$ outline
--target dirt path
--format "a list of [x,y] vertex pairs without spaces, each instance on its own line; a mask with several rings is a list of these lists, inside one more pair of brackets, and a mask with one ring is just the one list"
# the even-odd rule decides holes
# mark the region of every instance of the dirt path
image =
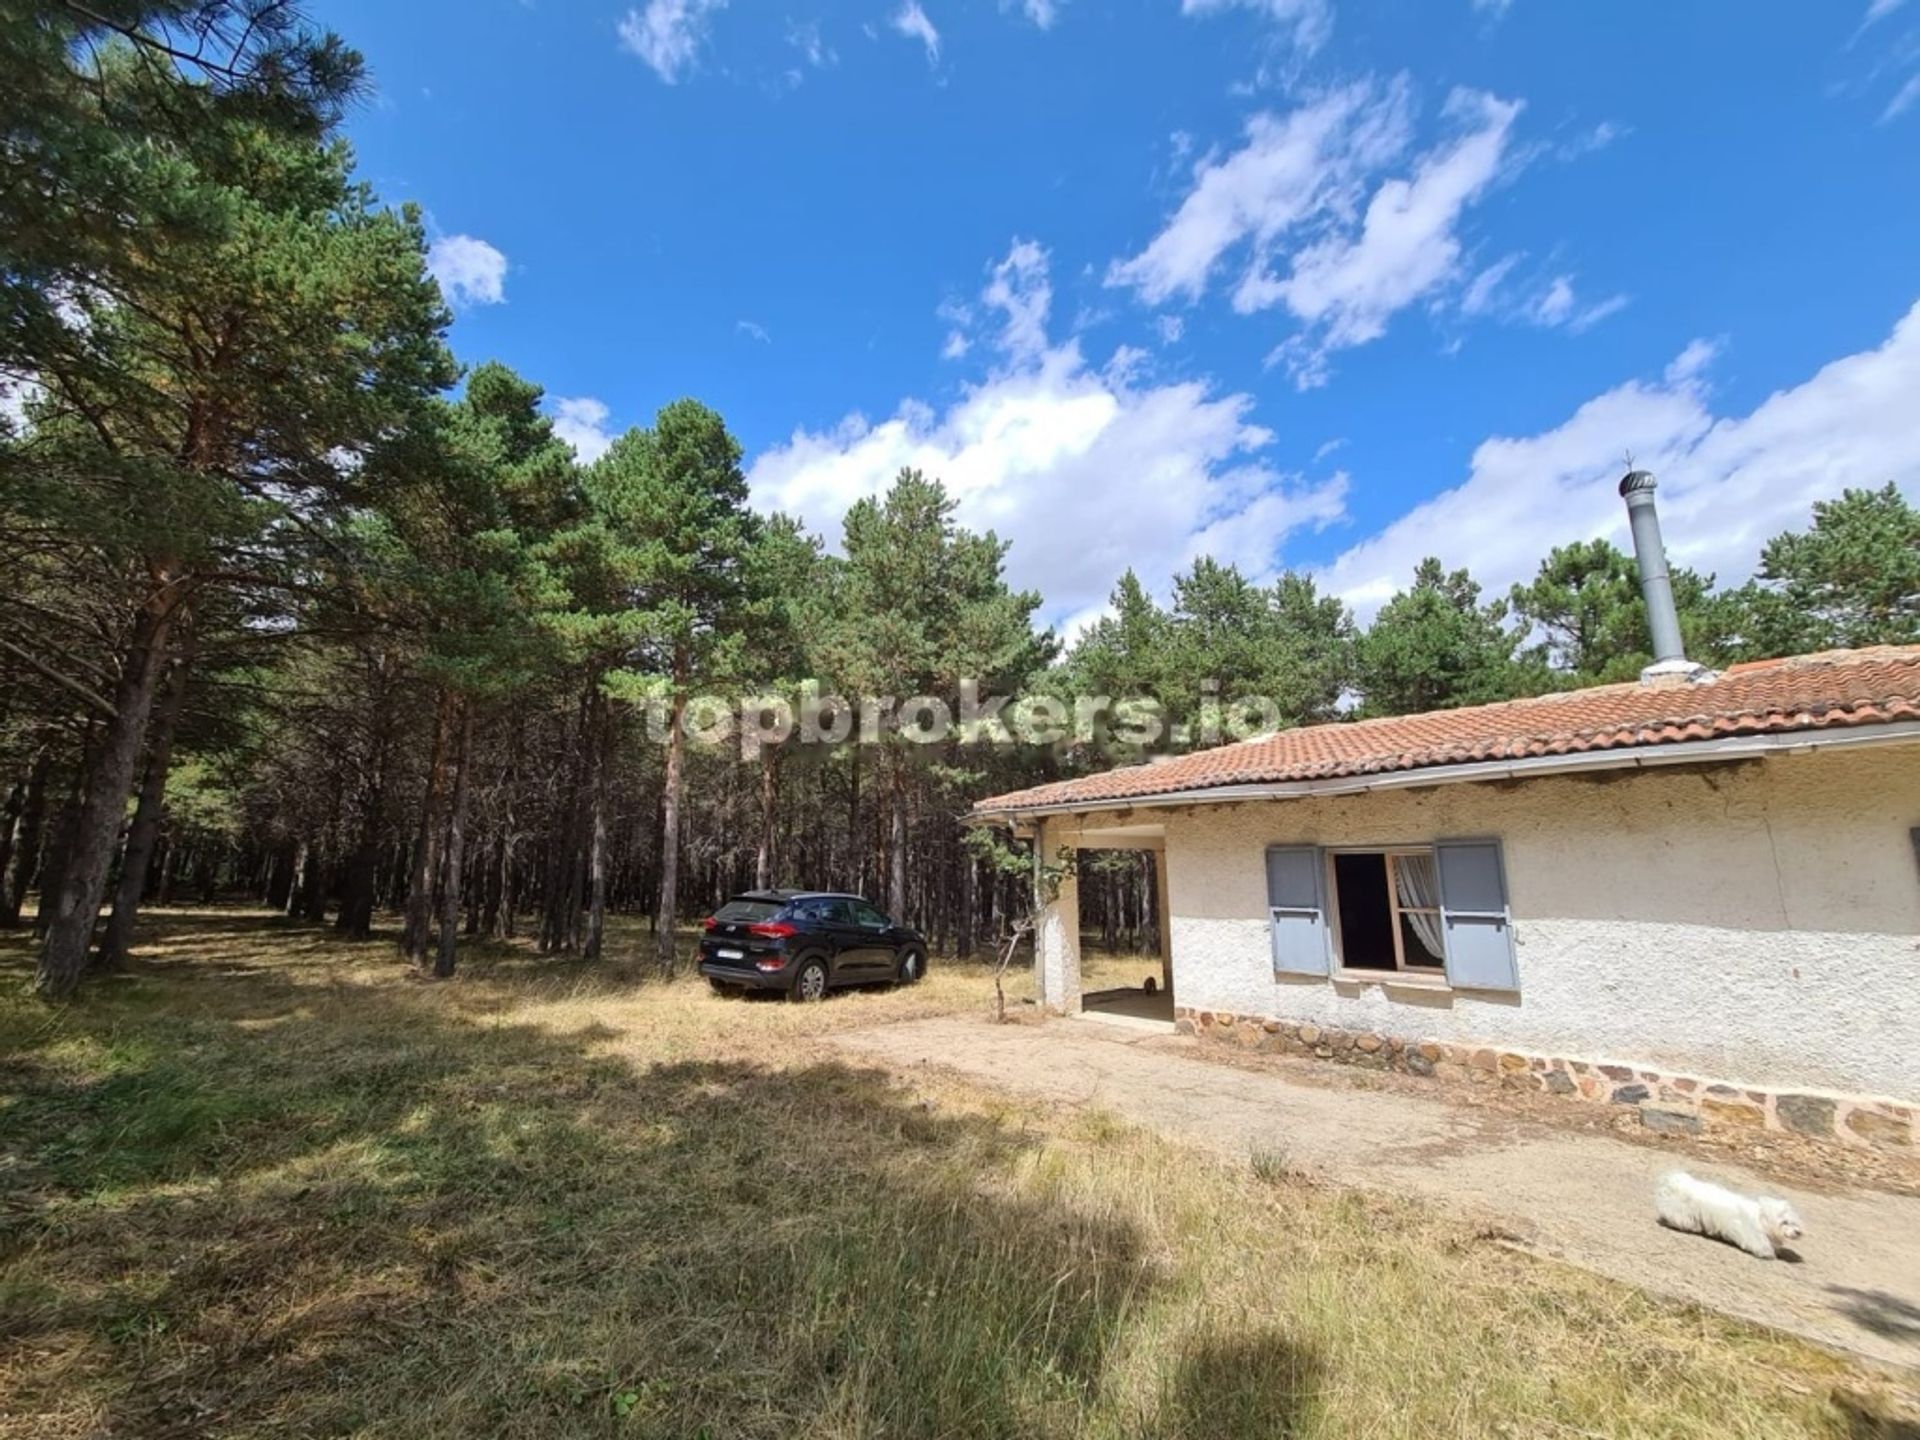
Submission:
[[1724,1245],[1667,1231],[1654,1222],[1651,1199],[1655,1178],[1676,1163],[1670,1155],[1599,1136],[1570,1134],[1475,1106],[1401,1095],[1321,1088],[1207,1062],[1184,1052],[1192,1042],[1082,1022],[1010,1027],[947,1017],[847,1032],[838,1041],[858,1054],[899,1069],[925,1063],[1047,1100],[1101,1107],[1172,1137],[1239,1159],[1263,1149],[1282,1154],[1289,1165],[1336,1180],[1432,1197],[1461,1211],[1497,1221],[1533,1248],[1656,1292],[1778,1327],[1887,1364],[1920,1367],[1920,1200],[1863,1191],[1817,1194],[1765,1182],[1735,1166],[1704,1159],[1688,1168],[1744,1190],[1786,1194],[1808,1225],[1799,1263],[1761,1262]]

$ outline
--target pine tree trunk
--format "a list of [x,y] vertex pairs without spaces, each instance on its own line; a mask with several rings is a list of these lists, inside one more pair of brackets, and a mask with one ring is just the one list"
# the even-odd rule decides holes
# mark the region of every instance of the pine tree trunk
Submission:
[[0,910],[6,906],[7,880],[16,841],[17,826],[24,807],[28,781],[23,775],[11,786],[4,806],[0,806]]
[[902,761],[896,755],[890,787],[890,831],[889,913],[896,924],[906,924],[907,876],[907,810]]
[[660,869],[661,874],[656,934],[657,958],[662,971],[670,974],[674,968],[677,949],[679,818],[684,746],[682,723],[685,703],[677,667],[671,713],[663,793]]
[[17,928],[26,894],[33,882],[39,864],[44,833],[47,787],[52,761],[50,747],[43,747],[36,753],[28,772],[20,811],[12,829],[11,864],[5,872],[0,872],[0,928]]
[[572,952],[577,948],[581,849],[585,810],[582,793],[587,777],[586,763],[598,684],[596,672],[589,670],[579,701],[566,771],[566,782],[556,805],[557,832],[547,846],[546,880],[542,902],[541,950]]
[[470,785],[470,764],[473,727],[473,705],[471,699],[460,702],[461,718],[445,849],[445,868],[442,886],[442,912],[438,950],[433,972],[437,978],[450,978],[455,972],[464,869],[464,841]]
[[857,740],[852,745],[849,774],[849,796],[847,816],[847,847],[843,882],[850,889],[860,891],[860,809],[859,802],[861,779],[861,747]]
[[309,850],[307,880],[302,892],[300,911],[300,918],[317,923],[324,922],[333,887],[333,862],[328,850],[328,843],[324,836]]
[[438,701],[431,755],[413,853],[406,902],[403,949],[410,962],[424,966],[427,958],[432,922],[432,885],[436,867],[438,829],[436,822],[444,776],[447,736],[453,696],[442,690]]
[[593,765],[589,870],[590,900],[583,954],[590,960],[599,960],[603,950],[608,883],[608,828],[607,823],[608,753],[611,728],[608,702],[601,697],[599,723],[596,729]]
[[957,927],[955,945],[956,954],[963,959],[971,958],[974,949],[975,893],[975,865],[963,847],[959,881]]
[[102,967],[118,967],[128,956],[140,902],[145,893],[149,866],[159,837],[173,740],[188,686],[191,657],[188,645],[175,660],[162,703],[153,721],[147,766],[127,838],[113,906],[97,957]]
[[774,875],[774,851],[780,763],[783,751],[777,746],[764,746],[761,753],[760,800],[760,831],[755,863],[755,888],[763,890],[772,888]]
[[512,814],[510,809],[498,841],[496,903],[493,911],[492,934],[496,939],[513,939],[515,934],[517,905],[515,844],[511,830]]
[[[373,703],[380,709],[375,719],[365,775],[357,788],[356,835],[345,869],[342,905],[336,924],[337,931],[351,940],[364,941],[371,937],[379,875],[381,826],[384,817],[387,771],[392,745],[390,707],[384,683],[374,686]],[[384,656],[375,674],[384,682]]]
[[82,975],[107,884],[114,849],[141,746],[165,662],[166,644],[177,606],[171,578],[155,574],[159,587],[140,612],[115,691],[115,708],[89,770],[57,897],[53,900],[35,981],[36,990],[47,999],[63,999],[71,995]]
[[502,784],[502,802],[492,865],[491,902],[489,909],[490,934],[497,939],[508,939],[513,937],[516,900],[514,889],[515,843],[514,835],[515,807],[524,739],[524,724],[516,719],[513,741],[506,772]]
[[[313,860],[311,846],[305,838],[297,843],[291,870],[292,878],[286,903],[285,912],[289,918],[297,918],[304,914],[306,896],[313,879]],[[169,881],[163,880],[163,898],[167,892]]]
[[263,899],[267,907],[284,912],[289,904],[297,871],[296,852],[283,840],[275,850],[267,888]]

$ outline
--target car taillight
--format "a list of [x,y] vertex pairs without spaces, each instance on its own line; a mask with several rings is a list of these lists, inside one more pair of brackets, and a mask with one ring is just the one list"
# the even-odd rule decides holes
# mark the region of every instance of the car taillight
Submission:
[[762,959],[755,962],[758,970],[765,972],[778,972],[786,962],[779,959]]
[[759,938],[772,939],[785,939],[797,933],[797,927],[790,923],[778,921],[753,924],[747,928],[749,933]]
[[710,916],[703,921],[703,928],[709,932],[717,928],[719,923],[716,917]]

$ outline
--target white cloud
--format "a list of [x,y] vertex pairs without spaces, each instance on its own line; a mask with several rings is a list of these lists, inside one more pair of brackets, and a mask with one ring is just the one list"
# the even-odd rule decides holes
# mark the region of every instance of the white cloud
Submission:
[[1545,328],[1564,328],[1574,334],[1583,333],[1631,303],[1625,294],[1616,294],[1596,302],[1582,302],[1574,275],[1558,274],[1528,298],[1516,297],[1508,280],[1525,256],[1515,252],[1480,270],[1458,295],[1457,312],[1468,317],[1488,316],[1507,321],[1521,321]]
[[1625,308],[1630,302],[1630,297],[1620,292],[1581,308],[1567,321],[1567,327],[1573,334],[1581,334]]
[[1598,302],[1584,303],[1579,300],[1572,275],[1555,276],[1546,289],[1532,299],[1522,310],[1523,317],[1536,325],[1548,328],[1563,327],[1575,334],[1581,334],[1622,309],[1630,302],[1625,294],[1616,294]]
[[1872,0],[1869,6],[1861,26],[1870,25],[1892,14],[1904,4],[1906,0]]
[[1005,315],[1005,325],[999,337],[1000,348],[1016,362],[1029,362],[1042,356],[1048,347],[1046,329],[1052,299],[1048,253],[1035,241],[1014,239],[1006,257],[990,268],[988,283],[981,295],[982,304]]
[[438,282],[449,304],[498,304],[504,301],[504,284],[508,263],[503,253],[483,240],[467,235],[442,236],[430,245],[426,267]]
[[1920,99],[1920,72],[1908,78],[1901,88],[1893,97],[1880,116],[1880,124],[1888,123],[1907,111]]
[[1492,14],[1496,18],[1503,17],[1510,7],[1513,0],[1471,0],[1473,10]]
[[1163,343],[1170,345],[1179,343],[1184,336],[1185,324],[1181,316],[1173,314],[1165,314],[1157,317],[1156,326]]
[[630,9],[616,27],[622,47],[641,58],[665,84],[673,84],[693,68],[707,36],[713,12],[724,8],[727,0],[650,0],[644,9]]
[[1382,183],[1370,199],[1360,230],[1319,239],[1293,256],[1290,275],[1280,278],[1260,269],[1248,273],[1235,297],[1236,308],[1247,312],[1280,302],[1311,329],[1285,356],[1302,388],[1324,381],[1327,355],[1380,338],[1393,315],[1455,278],[1463,245],[1456,232],[1463,211],[1498,179],[1519,104],[1476,92],[1456,91],[1447,104],[1448,114],[1469,126],[1464,135],[1421,156],[1411,179],[1393,178]]
[[936,308],[936,316],[949,327],[940,352],[943,359],[954,360],[962,358],[972,349],[972,341],[968,333],[974,322],[974,313],[971,306],[949,297]]
[[736,321],[736,332],[762,344],[771,344],[770,332],[762,325],[747,318]]
[[1532,317],[1539,323],[1550,326],[1562,323],[1571,316],[1575,301],[1570,276],[1558,276],[1551,284],[1530,306]]
[[1610,121],[1603,121],[1556,145],[1554,153],[1561,161],[1571,161],[1605,149],[1628,132],[1625,128]]
[[1358,84],[1337,90],[1286,115],[1257,114],[1247,123],[1245,145],[1223,158],[1207,157],[1195,168],[1192,188],[1163,229],[1140,254],[1109,266],[1108,285],[1134,288],[1142,300],[1157,305],[1175,298],[1198,300],[1223,256],[1244,243],[1251,244],[1253,270],[1263,268],[1269,248],[1307,219],[1351,207],[1360,178],[1393,158],[1409,142],[1410,122],[1407,87]]
[[997,366],[942,411],[910,399],[879,423],[855,414],[826,431],[802,431],[755,459],[749,477],[757,505],[799,515],[833,540],[851,503],[883,492],[903,465],[943,479],[958,503],[961,522],[1013,541],[1008,561],[1012,582],[1044,591],[1047,617],[1072,629],[1098,613],[1118,576],[1131,565],[1149,586],[1164,590],[1172,574],[1203,552],[1238,561],[1259,575],[1271,571],[1285,535],[1339,518],[1346,484],[1342,475],[1313,486],[1277,471],[1260,458],[1274,437],[1250,418],[1255,401],[1246,393],[1215,395],[1204,382],[1140,383],[1140,355],[1124,348],[1102,369],[1087,364],[1075,340],[1052,344],[1046,338],[1050,292],[1044,249],[1019,240],[991,270],[980,303],[1002,320],[992,340]]
[[1330,0],[1182,0],[1182,13],[1188,15],[1204,15],[1217,13],[1230,8],[1243,8],[1265,15],[1302,53],[1311,54],[1324,44],[1331,32],[1333,12]]
[[1449,566],[1467,565],[1492,594],[1528,577],[1552,544],[1605,536],[1625,547],[1630,543],[1616,487],[1626,453],[1659,477],[1664,536],[1675,563],[1714,573],[1722,583],[1737,583],[1751,572],[1763,542],[1783,530],[1806,528],[1813,503],[1847,488],[1897,483],[1910,493],[1920,491],[1920,453],[1913,445],[1912,395],[1920,392],[1920,304],[1913,306],[1881,347],[1835,360],[1799,386],[1777,392],[1744,416],[1715,416],[1703,375],[1718,347],[1696,340],[1668,367],[1659,384],[1631,380],[1589,401],[1557,428],[1526,438],[1489,438],[1476,449],[1464,483],[1418,506],[1326,567],[1322,579],[1366,615],[1406,584],[1420,558],[1436,551]]
[[1050,28],[1058,18],[1059,6],[1056,0],[1020,0],[1020,8],[1025,17],[1038,28],[1044,31]]
[[1697,337],[1665,368],[1665,379],[1670,386],[1680,386],[1703,374],[1718,357],[1722,348],[1719,342]]
[[555,397],[551,403],[554,433],[573,448],[580,462],[589,463],[599,458],[611,445],[613,437],[606,427],[610,411],[604,403],[593,397]]
[[[1454,91],[1443,112],[1459,133],[1414,157],[1410,176],[1378,177],[1411,146],[1413,128],[1409,87],[1402,79],[1386,86],[1366,82],[1332,92],[1282,117],[1262,113],[1249,122],[1243,148],[1198,164],[1193,186],[1161,232],[1139,254],[1109,266],[1107,284],[1131,287],[1147,303],[1198,299],[1229,252],[1245,251],[1231,303],[1243,315],[1282,306],[1303,326],[1269,358],[1287,361],[1302,389],[1325,380],[1331,353],[1377,339],[1397,312],[1456,283],[1464,244],[1458,232],[1465,210],[1519,164],[1509,140],[1522,105],[1479,92]],[[1483,302],[1501,276],[1484,274]]]
[[1524,256],[1516,253],[1508,255],[1481,270],[1462,293],[1459,309],[1467,316],[1476,316],[1493,312],[1502,285]]
[[809,66],[815,69],[829,68],[837,64],[839,59],[837,52],[824,40],[819,22],[789,22],[787,33],[788,44],[795,49]]
[[924,46],[929,64],[937,64],[939,57],[941,36],[917,0],[907,0],[891,19],[891,27],[902,36],[919,41]]

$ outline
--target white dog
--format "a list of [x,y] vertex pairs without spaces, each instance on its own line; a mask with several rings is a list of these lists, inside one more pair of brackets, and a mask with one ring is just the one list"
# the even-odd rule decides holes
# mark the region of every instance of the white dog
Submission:
[[1673,1229],[1722,1239],[1761,1259],[1775,1259],[1777,1250],[1803,1235],[1802,1222],[1786,1200],[1766,1196],[1750,1197],[1676,1170],[1662,1177],[1655,1193],[1660,1222]]

